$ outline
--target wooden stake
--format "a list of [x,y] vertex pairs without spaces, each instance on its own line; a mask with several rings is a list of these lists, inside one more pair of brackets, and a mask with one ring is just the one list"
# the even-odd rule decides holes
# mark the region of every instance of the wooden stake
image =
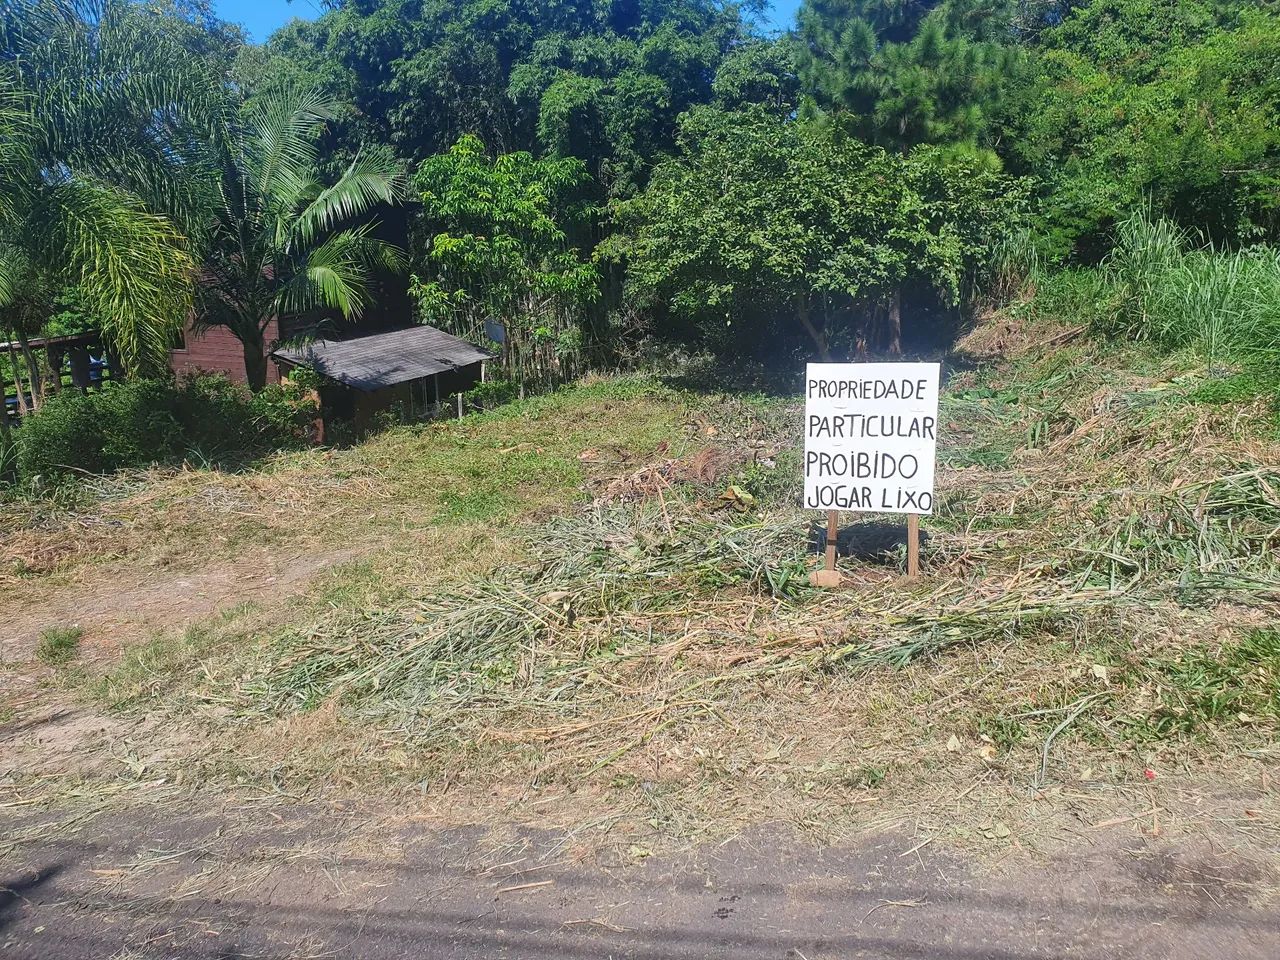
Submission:
[[836,566],[838,527],[838,512],[830,509],[827,513],[827,535],[824,568],[813,572],[810,576],[811,584],[818,587],[839,587],[841,578]]
[[908,513],[907,518],[907,577],[914,578],[919,575],[919,538],[920,534],[919,515],[915,513]]

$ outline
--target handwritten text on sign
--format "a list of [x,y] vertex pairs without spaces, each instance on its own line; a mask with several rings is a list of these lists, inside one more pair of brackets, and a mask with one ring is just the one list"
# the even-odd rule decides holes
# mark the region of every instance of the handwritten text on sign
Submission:
[[932,510],[938,420],[939,364],[930,363],[832,363],[807,365],[805,414],[804,503],[810,509],[930,514]]

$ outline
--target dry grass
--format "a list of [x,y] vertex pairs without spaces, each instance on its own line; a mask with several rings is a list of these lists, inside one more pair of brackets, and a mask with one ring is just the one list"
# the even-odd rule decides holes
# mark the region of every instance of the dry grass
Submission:
[[[613,468],[666,442],[684,443],[688,412],[670,391],[624,380],[540,398],[487,416],[390,431],[354,448],[281,454],[257,470],[231,473],[205,469],[155,470],[88,481],[52,500],[0,502],[0,585],[6,599],[46,580],[55,585],[103,575],[103,569],[155,568],[196,569],[212,560],[232,558],[253,547],[321,547],[365,542],[381,545],[400,535],[470,520],[510,520],[563,504],[592,473]],[[592,462],[578,460],[603,435],[612,441]]]
[[[203,779],[271,784],[278,789],[410,789],[416,808],[461,821],[501,816],[608,826],[612,836],[720,834],[760,820],[785,820],[826,836],[895,823],[997,845],[1062,837],[1073,819],[1087,831],[1114,820],[1160,831],[1229,821],[1250,842],[1273,843],[1278,824],[1274,794],[1253,797],[1274,761],[1280,663],[1237,656],[1242,640],[1268,628],[1280,608],[1280,453],[1259,406],[1188,404],[1182,369],[1147,360],[1142,370],[1074,344],[953,378],[945,399],[939,515],[927,521],[926,577],[906,583],[897,564],[845,563],[845,588],[820,593],[807,586],[809,517],[796,507],[795,403],[632,393],[601,402],[604,385],[561,398],[555,416],[470,422],[442,435],[392,434],[362,448],[280,468],[293,486],[356,483],[301,507],[303,536],[371,536],[382,545],[361,562],[330,573],[279,627],[216,644],[192,666],[168,665],[162,691],[129,686],[132,709],[202,718],[220,747],[189,759]],[[1201,790],[1207,779],[1252,798],[1243,821]],[[1207,709],[1197,665],[1243,711]],[[238,493],[277,478],[227,479]],[[427,449],[443,440],[458,446],[444,457]],[[730,483],[750,498],[721,499]],[[437,490],[445,463],[454,485]]]

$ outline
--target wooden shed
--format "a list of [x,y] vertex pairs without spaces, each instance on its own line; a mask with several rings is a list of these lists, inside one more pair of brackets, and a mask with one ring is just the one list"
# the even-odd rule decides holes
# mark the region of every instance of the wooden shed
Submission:
[[38,408],[44,397],[67,388],[66,375],[70,386],[83,391],[100,386],[104,379],[116,377],[119,366],[108,361],[99,333],[87,332],[76,334],[28,338],[24,341],[0,342],[0,353],[8,362],[8,375],[0,385],[0,430],[6,429],[31,410]]
[[320,400],[326,418],[351,419],[360,430],[371,426],[375,415],[399,403],[411,417],[425,417],[439,413],[443,402],[453,394],[464,392],[484,379],[484,364],[495,356],[467,341],[430,326],[417,326],[343,340],[317,340],[299,345],[279,348],[270,354],[286,377],[293,367],[306,367],[323,377]]

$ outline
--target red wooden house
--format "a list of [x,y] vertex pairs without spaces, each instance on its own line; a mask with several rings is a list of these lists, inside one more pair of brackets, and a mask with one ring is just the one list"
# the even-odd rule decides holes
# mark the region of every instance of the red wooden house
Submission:
[[[223,374],[237,383],[247,382],[242,344],[227,327],[217,326],[200,331],[194,330],[193,321],[188,321],[180,345],[171,351],[170,367],[177,374],[204,372]],[[264,337],[267,352],[273,349],[279,338],[278,322],[272,319],[267,326]],[[267,363],[267,382],[274,385],[280,382],[279,369],[274,363]]]

